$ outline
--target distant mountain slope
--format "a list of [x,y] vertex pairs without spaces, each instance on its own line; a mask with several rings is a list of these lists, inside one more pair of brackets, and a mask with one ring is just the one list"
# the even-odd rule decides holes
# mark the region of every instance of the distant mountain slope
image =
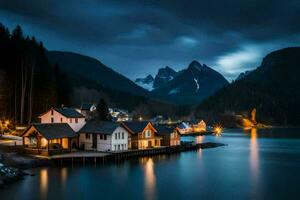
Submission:
[[137,78],[135,81],[136,84],[145,89],[149,91],[153,90],[154,77],[153,79],[152,75],[148,75],[147,77],[143,78]]
[[146,95],[147,91],[137,85],[129,79],[106,66],[102,63],[96,59],[86,56],[75,53],[70,52],[54,51],[48,51],[47,54],[48,60],[53,64],[58,63],[62,71],[66,73],[71,77],[77,76],[78,77],[93,81],[95,81],[100,84],[105,88],[122,91],[122,92],[126,92],[137,95]]
[[233,111],[237,113],[242,113],[256,107],[258,120],[262,122],[267,122],[284,125],[300,125],[300,81],[299,77],[300,71],[300,47],[294,47],[292,48],[287,48],[272,52],[265,57],[258,68],[245,75],[240,79],[234,82],[227,87],[219,91],[214,95],[208,98],[199,105],[195,113],[199,113],[203,111],[211,111],[216,112]]
[[171,80],[162,85],[156,89],[152,91],[153,95],[170,101],[185,105],[190,105],[199,103],[202,100],[228,84],[228,81],[219,73],[204,64],[205,65],[201,65],[198,61],[194,61],[190,63],[187,69],[177,72],[176,76]]

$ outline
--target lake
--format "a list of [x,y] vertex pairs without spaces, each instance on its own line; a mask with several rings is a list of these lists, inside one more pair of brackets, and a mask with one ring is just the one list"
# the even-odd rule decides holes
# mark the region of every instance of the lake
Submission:
[[239,129],[225,130],[222,137],[208,136],[184,138],[187,140],[194,140],[198,142],[218,142],[228,144],[228,146],[181,153],[177,154],[138,158],[131,159],[116,163],[82,166],[78,164],[73,167],[62,167],[42,168],[31,170],[36,176],[28,176],[22,181],[13,184],[0,191],[0,199],[28,199],[32,200],[37,199],[134,199],[273,199],[300,199],[300,129],[295,129],[275,128],[277,129],[243,131]]

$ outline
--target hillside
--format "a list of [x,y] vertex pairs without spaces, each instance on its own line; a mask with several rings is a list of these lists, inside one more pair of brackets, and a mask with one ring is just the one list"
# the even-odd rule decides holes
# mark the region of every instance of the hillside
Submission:
[[47,51],[47,57],[50,63],[59,65],[61,70],[72,78],[76,80],[83,78],[92,81],[94,81],[104,87],[109,89],[116,90],[133,94],[142,96],[147,95],[147,91],[137,85],[129,79],[113,70],[105,65],[99,61],[97,59],[71,52],[53,51]]
[[253,108],[257,108],[257,115],[258,121],[275,124],[284,125],[300,125],[300,108],[298,104],[300,100],[300,82],[299,78],[300,68],[300,47],[291,47],[272,52],[265,57],[258,68],[248,73],[238,80],[229,85],[212,96],[203,101],[198,107],[195,112],[196,115],[205,112],[233,112],[237,114],[242,114],[249,111]]

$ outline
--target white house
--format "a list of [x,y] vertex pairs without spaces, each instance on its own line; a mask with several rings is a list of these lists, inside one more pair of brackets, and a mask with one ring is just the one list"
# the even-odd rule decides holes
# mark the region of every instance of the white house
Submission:
[[79,132],[79,146],[85,150],[104,151],[120,151],[128,149],[128,132],[123,126],[123,125],[115,122],[107,121],[100,121],[95,119],[87,122],[83,128]]
[[52,108],[39,116],[41,124],[42,123],[66,123],[76,132],[77,132],[85,125],[86,121],[85,122],[85,117],[75,109],[74,108],[62,107],[60,108]]

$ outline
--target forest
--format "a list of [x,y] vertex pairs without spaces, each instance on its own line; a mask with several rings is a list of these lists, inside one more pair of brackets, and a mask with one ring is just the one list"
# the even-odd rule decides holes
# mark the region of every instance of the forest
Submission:
[[38,42],[34,37],[24,36],[21,26],[18,26],[10,32],[4,25],[0,24],[0,102],[1,118],[9,119],[18,124],[27,124],[33,122],[36,117],[41,113],[53,106],[57,106],[63,103],[69,103],[68,84],[68,79],[64,74],[60,73],[59,66],[55,65],[50,65],[45,55],[46,50],[44,47],[42,42]]

